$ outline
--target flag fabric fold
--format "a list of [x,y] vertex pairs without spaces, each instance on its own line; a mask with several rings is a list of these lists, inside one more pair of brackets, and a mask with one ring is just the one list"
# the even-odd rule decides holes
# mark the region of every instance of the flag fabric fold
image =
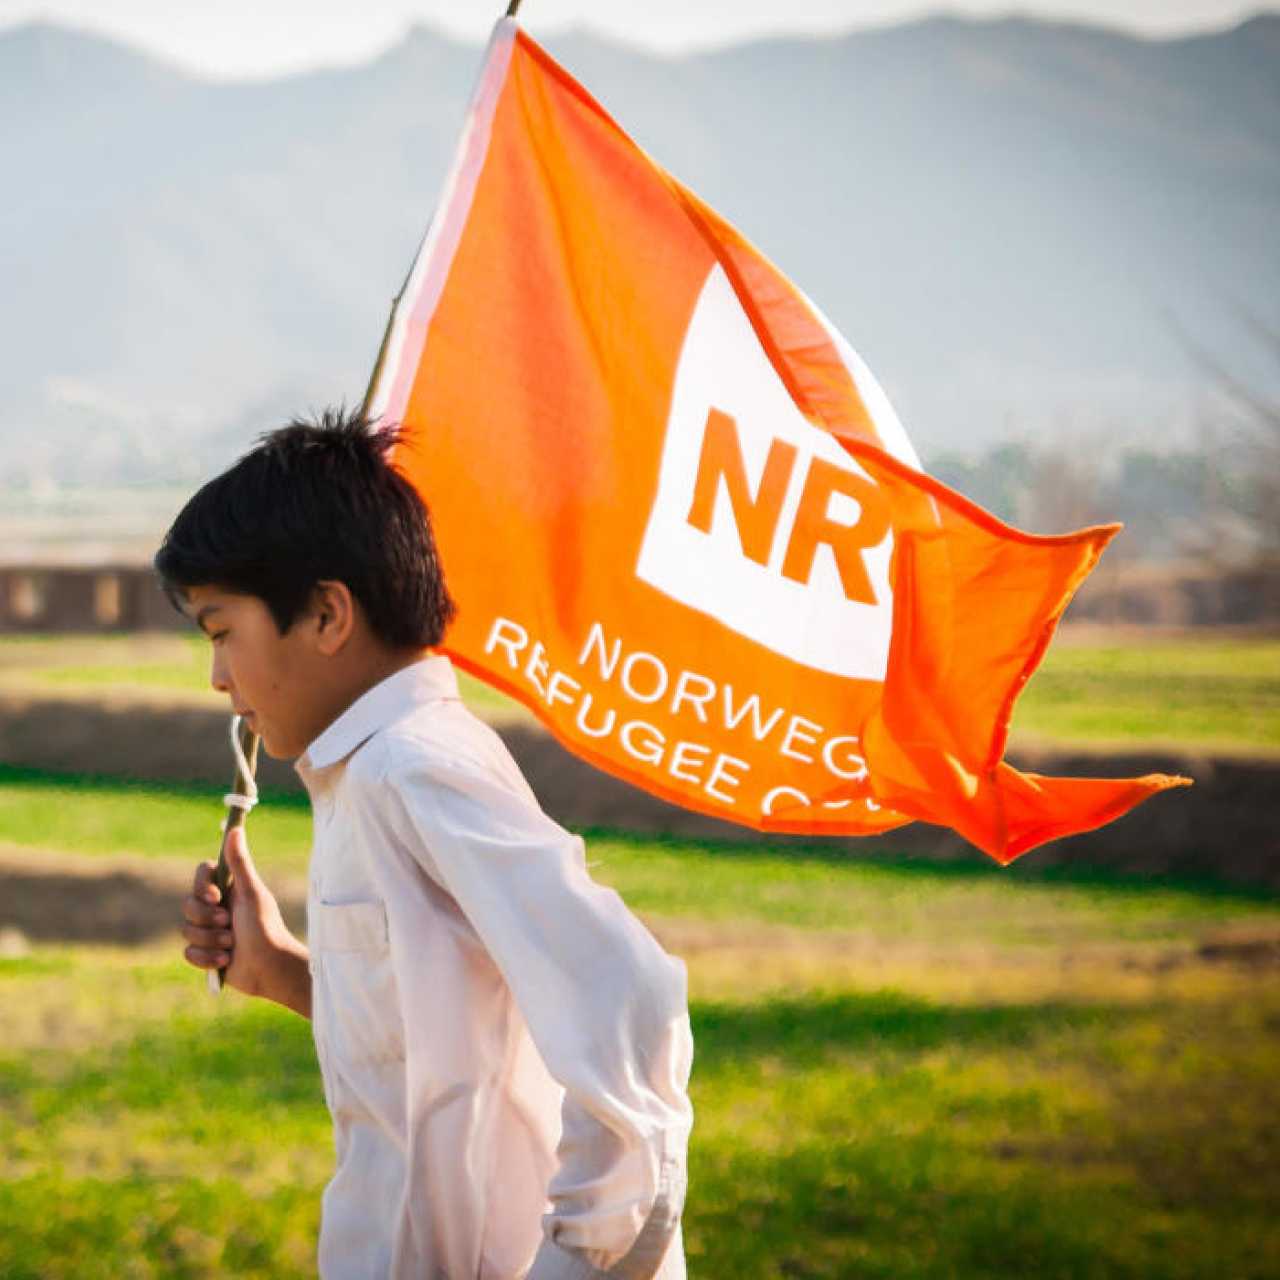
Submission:
[[813,303],[730,224],[647,157],[587,92],[514,24],[497,25],[442,200],[395,311],[369,402],[373,417],[403,430],[395,461],[426,498],[459,614],[446,647],[457,663],[524,702],[567,747],[600,767],[680,805],[760,829],[817,834],[874,834],[916,819],[949,825],[1002,862],[1053,837],[1097,826],[1180,779],[1066,780],[1020,774],[1002,760],[1015,698],[1038,663],[1072,594],[1097,561],[1114,526],[1043,539],[1013,530],[925,474],[890,403],[860,357]]

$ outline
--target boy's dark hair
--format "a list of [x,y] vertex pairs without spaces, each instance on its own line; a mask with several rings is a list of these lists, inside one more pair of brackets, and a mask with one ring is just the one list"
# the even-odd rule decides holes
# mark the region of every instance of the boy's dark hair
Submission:
[[388,463],[387,453],[396,440],[395,430],[374,430],[363,416],[328,409],[315,421],[297,419],[265,436],[233,466],[200,488],[176,517],[153,561],[169,598],[180,608],[186,588],[199,585],[217,586],[264,600],[282,634],[288,630],[321,580],[342,580],[362,607],[375,634],[392,648],[437,645],[456,610],[443,578],[426,507],[413,486]]

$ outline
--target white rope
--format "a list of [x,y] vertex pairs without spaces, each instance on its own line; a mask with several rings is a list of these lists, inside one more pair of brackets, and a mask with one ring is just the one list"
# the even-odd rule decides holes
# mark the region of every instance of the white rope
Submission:
[[238,779],[247,785],[247,792],[228,792],[223,798],[225,804],[230,808],[235,808],[248,812],[258,803],[259,795],[257,784],[243,750],[240,739],[241,716],[232,716],[230,724],[230,735],[231,745],[238,769]]

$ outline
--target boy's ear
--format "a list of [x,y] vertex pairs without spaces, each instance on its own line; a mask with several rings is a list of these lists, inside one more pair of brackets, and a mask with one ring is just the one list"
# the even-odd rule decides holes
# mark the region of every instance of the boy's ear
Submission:
[[323,656],[332,656],[339,652],[348,641],[356,625],[356,603],[349,588],[341,580],[322,580],[314,587],[308,612],[316,648]]

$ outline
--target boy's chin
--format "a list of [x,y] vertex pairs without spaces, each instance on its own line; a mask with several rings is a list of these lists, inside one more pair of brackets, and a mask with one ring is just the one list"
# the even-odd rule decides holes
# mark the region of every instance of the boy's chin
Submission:
[[286,736],[282,735],[273,728],[251,724],[250,727],[259,735],[260,750],[272,759],[283,761],[293,761],[305,751],[305,744],[297,745]]
[[273,759],[288,762],[296,760],[305,751],[305,746],[298,746],[292,743],[282,743],[268,734],[264,734],[261,738],[261,747],[265,754]]

